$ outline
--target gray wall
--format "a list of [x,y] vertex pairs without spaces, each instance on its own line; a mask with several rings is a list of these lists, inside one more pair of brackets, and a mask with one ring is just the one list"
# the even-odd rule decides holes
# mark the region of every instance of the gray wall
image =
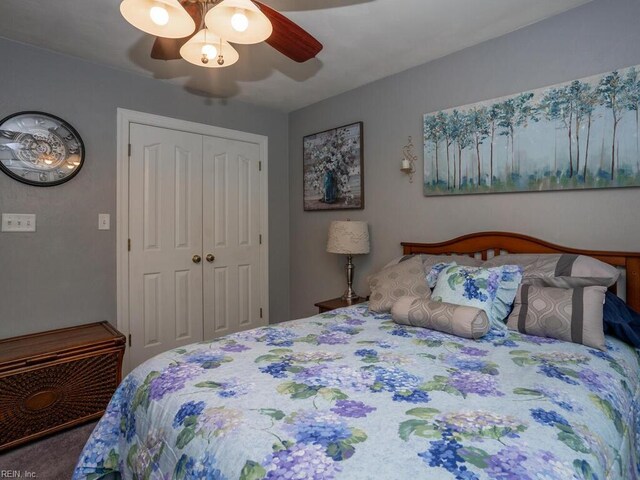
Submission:
[[[291,313],[294,318],[314,313],[313,303],[340,295],[345,285],[342,256],[325,253],[327,228],[332,219],[368,220],[372,237],[372,254],[355,259],[357,292],[367,294],[365,275],[383,266],[385,262],[401,253],[400,241],[440,241],[475,231],[500,230],[520,232],[561,244],[587,248],[640,250],[640,193],[639,189],[425,198],[422,194],[422,114],[567,81],[640,63],[640,3],[636,0],[596,0],[589,4],[517,31],[335,97],[292,113],[289,120],[290,163]],[[346,212],[302,212],[302,136],[360,120],[364,121],[366,210]],[[411,134],[420,158],[416,180],[411,184],[399,170],[401,149]]]
[[[23,185],[0,173],[0,213],[35,213],[37,217],[37,233],[0,233],[0,338],[101,320],[116,321],[116,109],[120,107],[269,136],[270,315],[273,322],[289,317],[288,149],[287,114],[232,101],[212,100],[188,93],[179,87],[24,45],[0,39],[0,117],[22,110],[39,110],[57,115],[74,125],[84,140],[87,153],[84,167],[74,179],[60,186],[45,188]],[[111,213],[111,231],[97,231],[97,213]]]

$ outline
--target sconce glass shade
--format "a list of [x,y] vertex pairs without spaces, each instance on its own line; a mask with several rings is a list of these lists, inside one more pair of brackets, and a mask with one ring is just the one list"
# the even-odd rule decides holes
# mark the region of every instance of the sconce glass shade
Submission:
[[[122,15],[130,24],[146,33],[156,36],[167,38],[183,38],[192,34],[195,30],[196,26],[193,19],[177,0],[123,0],[120,6],[120,11]],[[157,23],[161,19],[154,15],[156,21],[152,18],[151,11],[155,8],[165,9],[168,14],[168,20],[165,24]]]
[[[255,4],[249,0],[224,0],[208,11],[205,17],[205,22],[208,28],[230,42],[241,44],[252,44],[261,42],[269,38],[273,30],[271,23]],[[234,28],[234,24],[238,27],[238,21],[232,21],[235,14],[244,14],[248,21],[248,27],[243,31],[239,31]]]
[[[236,63],[239,58],[238,52],[227,42],[223,40],[221,41],[220,37],[206,28],[201,30],[180,48],[180,55],[187,61],[197,66],[209,68],[220,68],[227,67]],[[216,50],[216,55],[208,56],[208,62],[203,63],[203,46],[212,45]],[[221,66],[218,62],[220,54],[224,62]],[[209,49],[204,49],[205,52]]]
[[327,252],[332,253],[352,255],[359,254],[367,254],[370,250],[370,240],[367,222],[361,221],[332,221],[329,230],[327,246]]

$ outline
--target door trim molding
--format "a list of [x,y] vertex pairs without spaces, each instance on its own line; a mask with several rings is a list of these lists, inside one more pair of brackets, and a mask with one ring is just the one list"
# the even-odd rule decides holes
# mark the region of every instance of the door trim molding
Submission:
[[[262,242],[260,250],[261,284],[260,294],[264,325],[269,324],[269,273],[268,184],[268,137],[224,128],[120,108],[117,108],[117,169],[116,244],[117,264],[116,274],[117,282],[117,329],[128,337],[130,333],[129,304],[129,265],[128,250],[129,228],[129,151],[130,125],[133,123],[240,141],[257,144],[260,150],[260,160],[262,164],[260,179],[261,225]],[[126,349],[123,365],[124,374],[130,372],[128,348]]]

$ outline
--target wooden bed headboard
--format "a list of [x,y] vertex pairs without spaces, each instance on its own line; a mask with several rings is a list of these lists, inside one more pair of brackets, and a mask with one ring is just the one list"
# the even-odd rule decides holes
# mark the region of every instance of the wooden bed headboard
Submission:
[[584,250],[560,246],[521,234],[505,232],[479,232],[438,243],[418,243],[402,242],[404,254],[456,254],[474,256],[479,253],[483,261],[487,259],[490,251],[495,255],[499,255],[504,252],[513,253],[564,253],[584,255],[590,256],[609,264],[626,270],[626,301],[629,306],[640,312],[640,253],[591,250]]

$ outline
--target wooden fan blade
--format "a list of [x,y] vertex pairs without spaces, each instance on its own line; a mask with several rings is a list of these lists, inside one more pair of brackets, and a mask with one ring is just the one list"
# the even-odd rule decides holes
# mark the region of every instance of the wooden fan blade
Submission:
[[202,23],[202,11],[198,3],[192,3],[187,0],[182,0],[181,4],[193,19],[196,25],[196,29],[192,35],[180,39],[157,37],[153,45],[150,58],[162,60],[174,60],[181,59],[180,48],[194,35],[198,32]]
[[323,45],[309,33],[293,22],[275,10],[256,0],[252,0],[260,9],[271,22],[273,27],[273,33],[265,42],[283,54],[295,61],[301,63],[313,58],[323,49]]

